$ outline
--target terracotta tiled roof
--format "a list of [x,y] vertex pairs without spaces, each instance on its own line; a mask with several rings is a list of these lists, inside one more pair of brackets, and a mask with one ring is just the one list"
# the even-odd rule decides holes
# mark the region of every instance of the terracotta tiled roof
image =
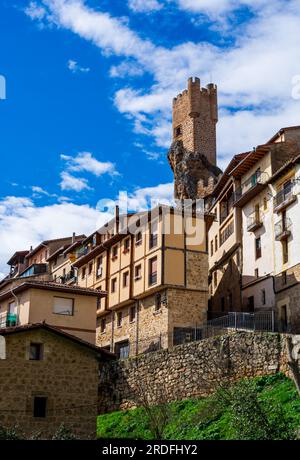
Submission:
[[42,329],[52,333],[56,334],[74,342],[81,346],[85,347],[98,354],[102,357],[106,359],[115,359],[116,357],[114,354],[102,348],[92,344],[75,336],[68,333],[57,327],[51,326],[44,322],[40,323],[29,324],[0,329],[0,335],[6,336],[38,329]]
[[[95,289],[89,288],[84,288],[79,286],[69,285],[58,283],[43,281],[39,281],[36,280],[32,281],[27,281],[21,284],[14,287],[13,290],[14,293],[20,292],[31,288],[35,289],[39,289],[57,291],[76,294],[89,296],[104,297],[106,296],[106,292]],[[8,290],[0,294],[0,298],[1,300],[8,297],[12,296],[11,290]]]

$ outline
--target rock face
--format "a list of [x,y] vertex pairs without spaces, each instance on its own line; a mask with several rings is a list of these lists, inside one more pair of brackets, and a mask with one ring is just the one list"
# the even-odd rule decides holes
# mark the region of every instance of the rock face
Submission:
[[173,142],[168,153],[168,160],[174,174],[174,195],[175,199],[190,199],[194,200],[206,197],[211,194],[218,179],[222,172],[218,167],[210,163],[206,156],[198,152],[192,152],[185,149],[181,140]]

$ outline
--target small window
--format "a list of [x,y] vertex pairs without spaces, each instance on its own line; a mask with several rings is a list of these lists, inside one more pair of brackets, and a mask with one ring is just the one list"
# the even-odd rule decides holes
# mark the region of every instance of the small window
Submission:
[[218,237],[216,234],[215,239],[215,253],[218,249]]
[[174,129],[174,136],[177,137],[181,136],[182,134],[182,126],[180,125],[178,126]]
[[103,258],[101,255],[97,260],[97,269],[96,274],[97,278],[101,277],[102,275],[102,270]]
[[33,416],[36,418],[45,418],[46,416],[47,402],[47,398],[45,397],[34,397],[34,403]]
[[214,285],[216,288],[217,284],[217,271],[214,271],[214,277],[213,275],[214,279]]
[[121,327],[122,326],[123,314],[122,312],[118,312],[117,315],[117,327]]
[[282,243],[282,256],[283,264],[284,264],[288,263],[289,257],[288,245],[288,241],[287,240],[283,240]]
[[263,200],[263,205],[265,212],[268,208],[268,204],[266,196]]
[[159,293],[158,292],[155,296],[155,310],[156,312],[161,310],[162,302],[161,294]]
[[130,307],[129,315],[129,319],[131,323],[135,321],[136,317],[136,305]]
[[137,265],[135,268],[135,281],[137,281],[141,279],[142,275],[142,269],[141,265]]
[[71,298],[55,297],[54,298],[53,314],[57,314],[71,316],[74,314],[74,299]]
[[93,263],[91,263],[90,262],[88,272],[90,276],[92,273],[93,267]]
[[128,271],[124,273],[123,274],[123,287],[128,287],[129,283],[129,273]]
[[149,259],[149,286],[156,284],[157,284],[157,257],[156,257]]
[[127,253],[130,249],[130,238],[126,238],[124,241],[124,253]]
[[149,227],[149,249],[151,249],[157,246],[158,244],[158,221],[155,221],[151,223]]
[[114,293],[116,292],[117,282],[117,278],[113,278],[111,281],[111,292]]
[[255,277],[258,278],[259,278],[259,270],[257,267],[255,270]]
[[287,283],[287,273],[288,272],[284,271],[282,273],[282,285],[286,285]]
[[82,267],[81,275],[82,279],[85,279],[86,275],[86,267],[84,267],[83,269]]
[[112,258],[115,259],[118,257],[118,245],[115,245],[112,249]]
[[30,345],[29,356],[29,360],[36,361],[42,360],[43,358],[43,345],[39,343],[31,343]]
[[210,247],[211,251],[211,256],[213,256],[214,251],[214,247],[213,240],[211,242],[211,249]]
[[256,259],[260,258],[262,256],[261,243],[261,238],[259,237],[255,239],[255,255]]
[[261,295],[262,305],[265,305],[266,303],[266,293],[265,289],[262,289],[261,291]]
[[141,245],[142,243],[142,232],[138,232],[136,235],[136,243],[135,241],[136,246]]
[[106,330],[106,318],[102,318],[101,321],[100,325],[100,329],[101,333],[104,333]]

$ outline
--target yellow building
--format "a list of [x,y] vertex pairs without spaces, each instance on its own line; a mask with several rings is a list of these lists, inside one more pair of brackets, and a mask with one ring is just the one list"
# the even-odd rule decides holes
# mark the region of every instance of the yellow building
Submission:
[[96,312],[100,299],[106,294],[98,290],[90,289],[83,289],[78,286],[70,286],[56,283],[36,281],[36,280],[25,282],[0,293],[0,333],[2,328],[45,322],[50,325],[67,332],[91,343],[95,343],[96,319]]
[[81,247],[70,255],[77,260],[72,265],[78,273],[78,287],[99,289],[107,292],[107,297],[102,299],[98,309],[97,344],[111,350],[123,357],[159,347],[171,346],[189,339],[190,332],[206,320],[207,298],[207,258],[204,216],[189,212],[184,216],[181,211],[165,206],[160,206],[150,211],[131,215],[118,216],[118,211],[115,218],[84,241]]

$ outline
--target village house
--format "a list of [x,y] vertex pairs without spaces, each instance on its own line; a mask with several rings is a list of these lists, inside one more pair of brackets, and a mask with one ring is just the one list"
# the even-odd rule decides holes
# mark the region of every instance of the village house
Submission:
[[0,330],[0,426],[6,428],[14,428],[21,437],[29,438],[38,435],[42,439],[51,439],[63,424],[78,439],[96,439],[96,423],[98,399],[98,386],[99,364],[115,358],[112,354],[61,330],[45,324],[33,324]]
[[96,336],[96,330],[97,310],[101,297],[105,296],[105,293],[94,289],[83,289],[79,286],[70,286],[62,284],[34,280],[30,281],[26,281],[0,293],[0,333],[2,328],[25,325],[30,324],[44,322],[76,336],[88,342],[95,344]]

